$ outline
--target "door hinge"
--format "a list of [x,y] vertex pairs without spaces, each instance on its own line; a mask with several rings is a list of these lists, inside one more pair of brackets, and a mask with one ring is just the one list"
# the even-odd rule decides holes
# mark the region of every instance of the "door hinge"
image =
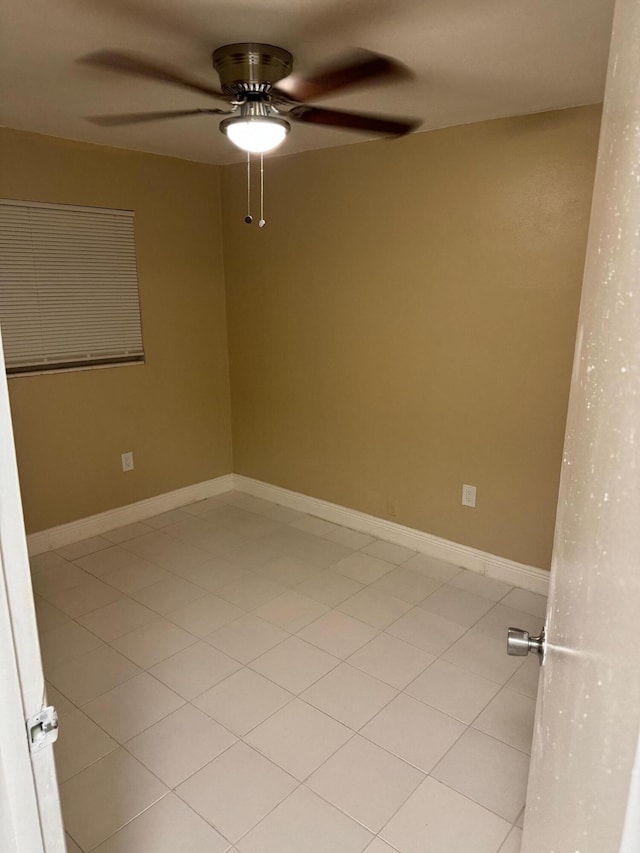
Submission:
[[52,744],[57,740],[58,734],[58,715],[55,707],[51,706],[43,707],[40,712],[27,720],[27,732],[29,743],[31,753],[35,753]]

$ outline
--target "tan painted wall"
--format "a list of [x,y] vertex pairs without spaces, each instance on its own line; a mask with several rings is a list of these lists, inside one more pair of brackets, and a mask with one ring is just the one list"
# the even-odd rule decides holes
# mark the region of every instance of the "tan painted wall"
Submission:
[[[29,533],[230,472],[232,468],[223,262],[221,243],[219,169],[175,159],[65,141],[39,135],[5,130],[0,135],[0,196],[27,200],[132,209],[136,211],[136,241],[144,340],[147,365],[10,379],[9,386],[26,523]],[[134,451],[135,471],[121,472],[120,453]]]
[[[599,128],[599,108],[584,108],[496,121],[415,135],[396,142],[380,141],[275,158],[266,163],[266,228],[244,225],[244,167],[228,167],[222,174],[235,471],[403,523],[436,535],[529,564],[549,567],[564,428]],[[460,506],[463,481],[478,486],[477,509]]]

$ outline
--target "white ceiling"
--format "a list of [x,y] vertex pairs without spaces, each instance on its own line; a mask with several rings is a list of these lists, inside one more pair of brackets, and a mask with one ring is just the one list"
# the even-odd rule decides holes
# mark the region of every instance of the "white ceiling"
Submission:
[[[217,129],[217,116],[198,116],[127,127],[100,128],[82,119],[84,115],[221,106],[219,102],[175,86],[74,63],[76,59],[101,48],[134,50],[169,62],[217,86],[218,80],[210,61],[211,51],[221,45],[243,40],[282,45],[294,54],[296,71],[310,71],[359,47],[393,56],[412,68],[415,80],[351,90],[345,95],[326,97],[320,105],[422,118],[422,130],[596,102],[602,100],[614,0],[3,0],[0,66],[2,125],[73,139],[160,153],[208,163],[230,163],[243,157]],[[366,135],[296,123],[279,154],[363,140]]]

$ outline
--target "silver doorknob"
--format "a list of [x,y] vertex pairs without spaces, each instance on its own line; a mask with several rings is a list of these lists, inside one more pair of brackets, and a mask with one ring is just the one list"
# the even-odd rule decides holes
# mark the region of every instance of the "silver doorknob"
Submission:
[[507,654],[517,656],[525,656],[530,653],[534,653],[538,655],[540,663],[543,661],[545,648],[545,628],[543,627],[539,636],[532,636],[526,631],[518,628],[508,627],[507,650]]

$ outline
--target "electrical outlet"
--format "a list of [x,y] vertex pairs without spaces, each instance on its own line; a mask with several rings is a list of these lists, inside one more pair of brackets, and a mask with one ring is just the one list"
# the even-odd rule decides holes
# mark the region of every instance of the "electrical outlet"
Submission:
[[395,497],[391,497],[387,499],[387,516],[394,518],[397,516],[397,501]]
[[129,451],[121,454],[122,471],[125,472],[130,471],[134,469],[134,465],[133,452]]
[[462,491],[462,505],[470,507],[475,508],[476,504],[476,487],[472,485],[463,484]]

